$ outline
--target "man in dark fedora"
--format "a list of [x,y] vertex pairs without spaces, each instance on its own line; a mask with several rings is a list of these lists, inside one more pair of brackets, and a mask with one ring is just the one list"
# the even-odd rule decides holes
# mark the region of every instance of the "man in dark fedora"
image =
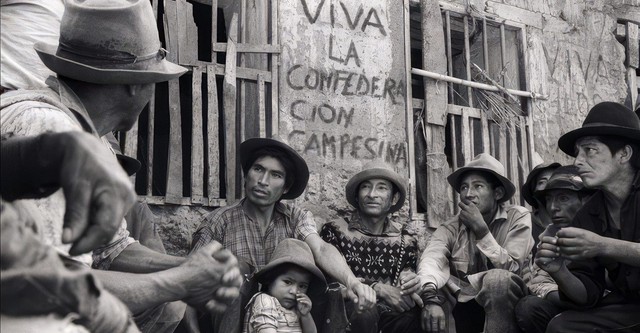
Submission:
[[[356,278],[334,246],[323,241],[318,234],[316,225],[311,213],[288,203],[281,202],[282,199],[294,199],[300,196],[305,190],[309,176],[309,171],[306,163],[300,155],[288,145],[275,139],[261,138],[253,138],[240,143],[239,154],[244,175],[244,187],[245,197],[233,205],[217,209],[205,217],[193,235],[192,252],[197,250],[213,241],[219,241],[224,248],[230,250],[239,260],[243,273],[250,274],[266,265],[278,243],[287,238],[296,238],[308,244],[318,265],[323,271],[336,279],[347,287],[350,298],[362,309],[371,307],[375,300],[375,292]],[[225,324],[237,324],[239,320],[227,320]],[[229,327],[219,332],[231,332]]]
[[504,204],[515,194],[515,186],[506,178],[503,165],[488,153],[481,153],[467,164],[453,172],[447,179],[449,183],[460,195],[459,212],[455,217],[441,225],[434,233],[421,257],[418,272],[422,285],[421,295],[424,305],[422,312],[422,326],[428,332],[518,332],[514,314],[514,306],[525,293],[525,286],[520,276],[523,264],[533,245],[531,234],[531,219],[529,211],[521,206]]
[[389,165],[380,161],[375,161],[365,165],[362,170],[351,177],[346,186],[346,199],[356,209],[349,217],[337,219],[324,225],[320,234],[323,239],[338,249],[355,275],[373,288],[378,298],[376,306],[361,313],[356,312],[348,301],[346,309],[349,319],[351,332],[367,333],[420,332],[420,312],[421,300],[415,292],[420,286],[416,274],[418,249],[415,230],[410,229],[408,221],[400,221],[390,215],[402,208],[406,195],[405,180]]
[[[130,129],[151,97],[155,83],[179,77],[187,70],[167,61],[160,45],[155,21],[149,1],[124,1],[72,0],[66,2],[60,28],[59,44],[36,43],[35,49],[44,64],[58,75],[47,80],[48,88],[40,90],[19,90],[3,93],[0,98],[1,131],[3,135],[33,136],[46,132],[85,131],[102,140],[107,150],[111,148],[105,136],[113,131]],[[33,203],[37,207],[30,212],[38,222],[44,243],[54,246],[65,256],[75,256],[72,260],[99,268],[93,272],[106,288],[122,300],[136,317],[136,322],[144,332],[171,332],[181,319],[185,306],[180,300],[213,310],[222,310],[225,303],[237,296],[240,279],[235,258],[216,243],[187,258],[175,257],[151,251],[127,236],[126,221],[120,216],[109,220],[97,215],[86,228],[71,228],[69,223],[86,218],[77,211],[69,208],[61,191]],[[102,246],[96,248],[74,241],[85,234],[92,234]],[[85,182],[77,182],[78,187],[86,186]],[[115,153],[108,156],[115,159]]]
[[572,226],[558,231],[555,237],[542,237],[537,262],[552,262],[559,258],[572,260],[569,265],[560,265],[550,274],[559,285],[560,299],[578,309],[563,312],[552,319],[546,332],[574,332],[595,331],[637,332],[640,328],[640,221],[640,119],[629,109],[615,102],[602,102],[592,107],[583,123],[582,127],[569,132],[560,137],[558,144],[562,151],[575,158],[574,164],[586,187],[597,190],[573,219]]

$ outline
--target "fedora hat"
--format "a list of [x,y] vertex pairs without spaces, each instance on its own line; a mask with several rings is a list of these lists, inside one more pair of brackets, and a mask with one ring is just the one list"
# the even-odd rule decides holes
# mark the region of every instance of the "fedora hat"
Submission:
[[640,120],[634,112],[619,103],[611,102],[601,102],[590,109],[581,127],[562,135],[558,141],[558,145],[561,150],[568,155],[576,157],[575,146],[576,141],[582,137],[589,136],[613,136],[626,139],[633,142],[640,143]]
[[573,165],[569,165],[555,168],[544,189],[538,191],[533,195],[543,204],[545,204],[545,196],[549,191],[563,189],[576,192],[593,193],[594,190],[585,187],[583,182],[578,172],[578,168]]
[[538,202],[534,198],[535,189],[537,181],[539,175],[546,170],[553,170],[561,166],[561,164],[556,162],[550,163],[545,163],[537,165],[528,175],[526,180],[521,189],[521,194],[522,198],[534,208],[538,208]]
[[254,274],[253,279],[258,282],[262,283],[266,282],[265,277],[269,276],[272,270],[278,271],[280,266],[284,264],[294,264],[304,269],[313,275],[315,281],[309,283],[309,294],[317,295],[322,293],[326,290],[327,286],[326,280],[323,274],[316,265],[313,255],[308,245],[303,241],[292,238],[287,238],[280,242],[275,249],[268,264]]
[[281,199],[294,199],[300,196],[306,188],[309,177],[309,170],[305,160],[292,148],[279,140],[267,138],[252,138],[246,140],[240,144],[239,150],[242,169],[246,173],[251,166],[250,164],[255,160],[253,157],[256,152],[263,148],[269,147],[279,149],[288,155],[294,166],[294,182],[286,193],[282,195]]
[[42,42],[34,44],[35,50],[45,65],[57,74],[80,81],[101,84],[142,84],[166,81],[180,76],[188,70],[165,59],[166,51],[161,48],[156,23],[149,0],[66,0],[65,10],[61,20],[59,44],[55,45]]
[[510,180],[505,177],[505,172],[504,167],[501,162],[500,162],[492,156],[486,153],[481,153],[474,157],[474,159],[464,166],[459,168],[447,177],[449,183],[459,194],[461,177],[465,173],[471,171],[481,171],[494,175],[504,188],[505,190],[505,194],[498,202],[504,202],[509,200],[515,192],[515,186]]
[[406,188],[405,183],[401,176],[393,170],[391,166],[381,161],[375,161],[365,164],[362,170],[350,178],[345,188],[347,201],[354,207],[358,207],[357,195],[360,184],[364,181],[370,179],[384,179],[393,183],[399,191],[399,199],[396,204],[390,207],[389,214],[398,211],[403,206],[406,196]]

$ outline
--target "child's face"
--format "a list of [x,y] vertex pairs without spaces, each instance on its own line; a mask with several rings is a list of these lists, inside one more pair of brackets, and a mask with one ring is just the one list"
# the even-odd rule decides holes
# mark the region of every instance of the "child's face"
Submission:
[[270,285],[268,289],[269,294],[277,299],[284,308],[291,309],[296,306],[296,294],[306,294],[309,284],[311,278],[311,274],[302,268],[292,267],[277,277]]

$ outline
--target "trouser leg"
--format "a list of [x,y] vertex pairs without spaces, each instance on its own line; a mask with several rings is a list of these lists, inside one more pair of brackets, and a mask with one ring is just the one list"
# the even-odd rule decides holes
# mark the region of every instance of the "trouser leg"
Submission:
[[613,304],[585,310],[569,310],[561,313],[550,321],[546,331],[548,333],[580,333],[584,332],[613,333],[625,333],[640,332],[640,304]]
[[477,333],[483,331],[485,320],[485,313],[483,308],[475,300],[471,300],[463,303],[458,302],[453,309],[452,312],[455,322],[456,333]]
[[515,312],[517,322],[520,328],[526,333],[544,333],[548,324],[551,319],[562,311],[562,309],[549,301],[533,295],[523,297],[516,305]]
[[480,291],[476,297],[476,301],[485,309],[485,319],[484,332],[499,332],[503,333],[520,332],[516,323],[514,311],[516,303],[525,295],[525,285],[522,279],[518,276],[508,271],[500,269],[492,269],[487,272],[482,279]]
[[413,332],[417,333],[422,332],[420,320],[421,308],[416,306],[410,310],[401,313],[393,312],[385,312],[380,315],[379,326],[380,332],[385,333],[392,333]]
[[378,306],[374,306],[367,310],[360,312],[355,311],[355,304],[351,302],[347,302],[346,305],[347,314],[349,321],[348,331],[352,333],[378,333],[378,324],[380,317],[377,307]]

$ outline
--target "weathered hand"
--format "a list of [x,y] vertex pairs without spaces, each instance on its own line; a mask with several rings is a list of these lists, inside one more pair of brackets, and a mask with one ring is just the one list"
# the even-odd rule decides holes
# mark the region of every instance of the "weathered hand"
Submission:
[[408,270],[400,272],[400,277],[401,289],[402,295],[410,295],[417,292],[421,288],[421,284],[420,279],[416,273]]
[[370,308],[375,305],[376,301],[376,292],[369,286],[355,279],[347,287],[347,295],[355,304],[359,304],[355,311],[360,312]]
[[479,237],[483,237],[489,231],[481,213],[475,204],[463,198],[462,198],[458,205],[460,206],[459,221],[462,223]]
[[580,228],[568,227],[569,228],[564,228],[557,233],[557,244],[559,248],[559,252],[566,258],[572,260],[585,260],[593,258],[603,254],[603,249],[605,238],[592,232]]
[[403,297],[400,288],[396,287],[387,284],[381,283],[377,283],[376,287],[378,291],[377,293],[380,299],[393,308],[396,312],[402,312],[410,310],[415,304],[410,297],[411,296]]
[[312,307],[312,303],[310,299],[306,294],[302,293],[298,293],[296,296],[297,306],[297,310],[301,316],[305,316],[306,315],[311,311]]
[[88,133],[80,132],[63,132],[65,133],[45,134],[43,140],[51,140],[64,147],[64,154],[61,161],[59,181],[65,196],[66,205],[62,243],[73,243],[69,253],[73,255],[82,254],[108,242],[118,229],[125,214],[135,202],[136,195],[128,177],[115,158],[107,149],[102,142]]
[[557,245],[557,238],[552,236],[540,236],[540,242],[538,245],[538,250],[535,257],[535,263],[542,269],[549,273],[554,273],[560,271],[565,264],[564,259],[560,256],[559,249]]
[[426,304],[423,308],[421,314],[421,326],[424,331],[431,333],[444,333],[446,329],[446,317],[444,311],[440,305],[434,304]]
[[186,281],[182,281],[182,286],[186,289],[187,297],[184,301],[197,307],[205,307],[208,311],[217,312],[224,311],[226,305],[233,301],[239,295],[239,291],[242,281],[236,258],[227,250],[223,250],[221,244],[214,241],[195,252],[190,255],[185,263],[179,266],[177,269],[182,269],[187,275]]

